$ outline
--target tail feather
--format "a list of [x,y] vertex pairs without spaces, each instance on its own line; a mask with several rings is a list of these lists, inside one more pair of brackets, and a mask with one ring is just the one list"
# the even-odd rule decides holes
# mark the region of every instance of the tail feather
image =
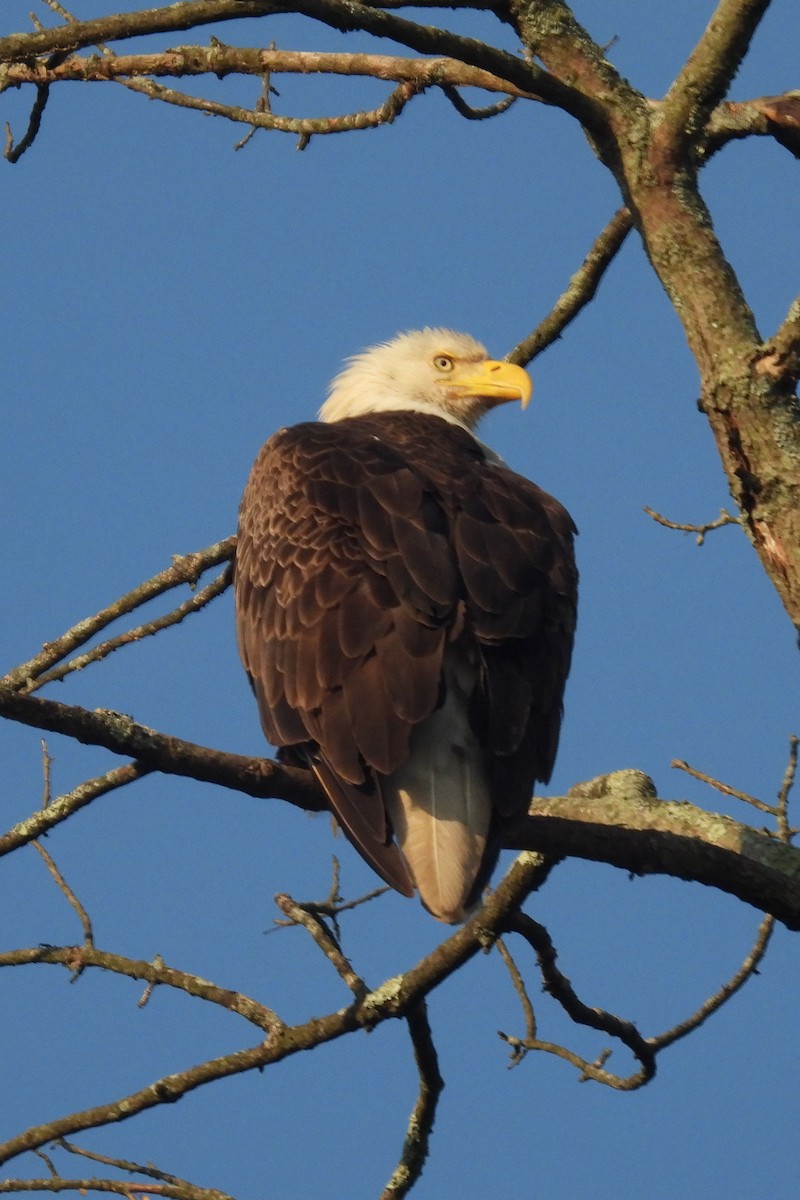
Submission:
[[426,908],[438,919],[451,924],[465,920],[470,896],[484,861],[492,809],[488,774],[484,755],[468,722],[468,701],[474,676],[464,660],[451,649],[445,663],[445,701],[412,735],[410,759],[380,783],[396,841]]

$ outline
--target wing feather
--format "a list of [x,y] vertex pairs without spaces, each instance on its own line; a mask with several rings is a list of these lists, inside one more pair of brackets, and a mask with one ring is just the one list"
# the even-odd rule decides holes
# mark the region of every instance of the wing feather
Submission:
[[[548,780],[556,751],[575,623],[577,577],[573,552],[574,525],[558,501],[496,461],[489,461],[475,438],[431,415],[399,412],[281,430],[261,450],[242,501],[236,571],[237,631],[241,655],[254,687],[266,737],[313,768],[350,839],[381,876],[407,895],[413,874],[430,909],[449,921],[472,902],[494,864],[504,825],[528,804],[536,780]],[[476,759],[462,768],[463,750],[453,751],[445,767],[430,731],[442,729],[441,716],[447,711]],[[449,646],[471,673],[459,681],[460,710],[453,709],[453,683],[443,676]],[[410,872],[391,839],[394,820]],[[409,804],[397,800],[400,779],[403,785]],[[463,831],[451,838],[453,820]]]

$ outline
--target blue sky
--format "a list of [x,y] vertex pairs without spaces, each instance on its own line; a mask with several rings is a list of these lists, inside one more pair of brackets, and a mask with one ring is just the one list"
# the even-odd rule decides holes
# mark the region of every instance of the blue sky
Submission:
[[[558,111],[520,103],[497,121],[465,123],[438,93],[419,98],[390,129],[316,139],[300,154],[291,137],[263,133],[235,154],[241,128],[155,104],[114,85],[54,88],[38,141],[16,166],[0,163],[5,335],[0,523],[6,570],[0,605],[0,653],[8,667],[170,562],[233,532],[240,492],[259,446],[276,427],[312,417],[343,357],[398,330],[439,323],[472,332],[501,357],[543,317],[620,200],[577,129]],[[668,767],[675,756],[769,801],[778,791],[791,732],[800,732],[793,629],[744,536],[733,527],[712,534],[703,547],[650,521],[645,504],[679,521],[709,521],[730,501],[711,436],[695,405],[698,379],[678,322],[632,236],[588,311],[533,367],[535,401],[524,415],[508,406],[486,422],[482,435],[513,465],[566,503],[580,528],[581,619],[553,794],[604,771],[635,766],[654,776],[659,792],[748,820],[758,817]],[[496,954],[472,963],[430,1001],[446,1085],[419,1200],[507,1195],[788,1200],[796,1195],[796,1099],[800,1082],[797,941],[780,929],[759,977],[703,1029],[662,1056],[657,1080],[633,1096],[579,1083],[567,1064],[535,1055],[511,1072],[495,1031],[521,1032],[521,1014]],[[373,876],[323,818],[182,780],[152,777],[97,803],[51,833],[46,845],[92,916],[100,947],[167,963],[260,998],[293,1022],[347,1003],[347,994],[301,930],[269,935],[276,891],[310,899],[326,894],[335,851],[349,897],[373,887]],[[403,1026],[347,1039],[265,1073],[197,1092],[165,1111],[83,1136],[81,1143],[256,1200],[346,1200],[377,1195],[394,1166],[415,1094],[414,1070]],[[140,1011],[138,985],[88,972],[72,987],[63,970],[35,966],[0,978],[0,1042],[6,1080],[0,1100],[0,1135],[130,1091],[161,1075],[256,1040],[237,1020],[163,989]],[[759,916],[723,895],[672,880],[630,879],[612,868],[576,862],[563,865],[527,909],[550,928],[564,969],[585,1001],[613,1008],[650,1035],[686,1016],[740,964]],[[236,656],[230,595],[204,614],[51,690],[55,699],[130,712],[145,725],[234,752],[264,752],[254,705]],[[779,322],[798,287],[797,163],[780,146],[756,140],[729,146],[703,174],[703,193],[765,335]],[[633,83],[655,97],[663,92],[712,11],[711,3],[583,0],[574,9]],[[445,932],[416,905],[393,895],[346,918],[343,945],[371,986],[412,966]],[[0,882],[5,947],[79,941],[76,919],[30,847],[3,860]],[[733,89],[735,99],[795,88],[800,16],[791,0],[776,0]],[[39,734],[5,724],[1,757],[6,828],[35,810],[42,795]],[[385,88],[281,78],[275,111],[304,115],[378,102]],[[373,45],[286,18],[223,30],[226,42],[320,49]],[[56,794],[113,765],[110,755],[49,737]],[[594,1056],[606,1043],[572,1028],[541,998],[541,1032]],[[5,0],[0,34],[29,28],[30,1]],[[4,94],[3,116],[21,136],[30,97]],[[487,16],[447,14],[448,27],[494,36]],[[247,102],[256,91],[227,82],[217,94]],[[43,1164],[29,1157],[10,1170],[38,1175]],[[79,17],[117,7],[83,0]]]

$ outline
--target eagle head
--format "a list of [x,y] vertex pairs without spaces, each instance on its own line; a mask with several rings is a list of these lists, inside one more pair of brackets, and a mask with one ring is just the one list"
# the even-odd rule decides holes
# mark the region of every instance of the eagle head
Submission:
[[431,413],[472,430],[487,410],[501,403],[517,399],[525,408],[533,390],[530,378],[522,368],[509,362],[490,359],[485,348],[471,336],[439,328],[426,328],[420,331],[408,332],[364,351],[348,360],[346,367],[332,382],[327,399],[320,411],[321,421],[333,422],[350,417],[400,410],[409,410]]

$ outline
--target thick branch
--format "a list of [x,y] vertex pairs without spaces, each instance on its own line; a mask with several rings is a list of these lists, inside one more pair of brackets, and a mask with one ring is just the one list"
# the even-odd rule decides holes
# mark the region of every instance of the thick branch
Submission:
[[84,744],[101,746],[117,754],[135,758],[149,769],[225,786],[255,797],[272,797],[285,800],[308,811],[324,811],[327,806],[310,773],[304,770],[283,766],[270,760],[225,753],[158,732],[136,722],[129,716],[108,710],[89,710],[35,697],[21,695],[6,686],[0,688],[0,714],[34,727],[69,736]]
[[142,76],[177,78],[209,74],[219,77],[231,75],[296,74],[321,74],[369,77],[388,81],[416,83],[420,86],[474,86],[489,91],[532,97],[532,93],[524,92],[490,73],[451,58],[413,58],[387,55],[262,49],[230,46],[217,43],[209,47],[187,46],[150,54],[122,55],[107,57],[74,55],[51,69],[45,62],[8,64],[0,75],[0,91],[12,86],[70,81],[105,82]]
[[188,0],[162,7],[109,15],[69,23],[31,33],[13,34],[0,38],[0,61],[23,61],[54,52],[72,52],[103,42],[115,41],[161,33],[170,33],[225,21],[260,16],[282,10],[270,0]]
[[693,136],[704,126],[714,106],[722,101],[748,49],[753,36],[771,0],[721,0],[701,38],[665,98],[661,118],[674,132],[676,150],[685,151]]
[[[639,771],[600,777],[589,801],[574,788],[572,795],[552,800],[535,799],[530,815],[508,844],[511,849],[534,849],[558,856],[571,855],[607,862],[639,874],[658,872],[711,885],[774,915],[791,929],[800,929],[800,851],[736,821],[682,803],[656,800],[652,791],[642,791]],[[282,799],[309,811],[325,811],[328,805],[309,772],[267,760],[225,753],[159,733],[137,723],[129,716],[105,710],[89,710],[19,694],[6,687],[0,689],[0,714],[30,725],[67,735],[136,759],[150,769],[217,784],[257,797]]]
[[704,160],[729,141],[754,136],[771,136],[792,153],[794,157],[800,158],[800,91],[791,91],[781,95],[760,97],[738,102],[726,101],[717,106],[711,114],[705,127],[702,149]]
[[510,848],[535,848],[546,854],[575,856],[613,865],[639,875],[658,873],[715,887],[761,910],[772,913],[790,929],[800,930],[800,850],[728,817],[704,811],[688,803],[660,800],[640,782],[647,779],[638,772],[619,772],[577,787],[565,797],[534,799],[528,816],[509,841]]

